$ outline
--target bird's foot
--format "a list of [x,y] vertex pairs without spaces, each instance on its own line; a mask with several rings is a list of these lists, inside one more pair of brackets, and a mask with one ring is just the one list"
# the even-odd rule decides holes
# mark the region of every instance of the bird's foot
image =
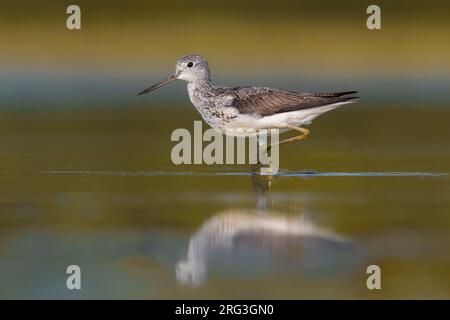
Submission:
[[258,163],[251,166],[251,172],[255,175],[259,174],[260,175],[269,175],[271,176],[277,173],[278,170],[277,170],[273,167],[271,162],[264,164],[260,162],[258,162]]

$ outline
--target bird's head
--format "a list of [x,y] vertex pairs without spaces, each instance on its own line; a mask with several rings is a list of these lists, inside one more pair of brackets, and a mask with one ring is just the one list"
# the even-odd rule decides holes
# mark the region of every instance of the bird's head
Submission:
[[210,73],[209,66],[207,60],[203,57],[199,55],[188,55],[181,58],[177,61],[175,69],[175,73],[165,80],[159,82],[146,89],[138,94],[141,95],[150,92],[178,79],[183,80],[187,82],[204,81],[210,81]]
[[207,271],[205,266],[203,262],[197,261],[193,261],[187,260],[178,263],[176,267],[176,277],[179,282],[186,285],[198,286],[204,282],[207,278]]
[[210,80],[210,73],[209,66],[207,60],[203,57],[199,55],[189,55],[181,58],[177,61],[175,74],[177,74],[179,79],[184,80],[188,82],[199,80]]

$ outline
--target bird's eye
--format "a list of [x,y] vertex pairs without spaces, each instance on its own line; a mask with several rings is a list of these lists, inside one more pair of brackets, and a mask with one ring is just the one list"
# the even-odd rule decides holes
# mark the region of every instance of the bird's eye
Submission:
[[190,62],[186,65],[190,68],[193,66],[193,62]]

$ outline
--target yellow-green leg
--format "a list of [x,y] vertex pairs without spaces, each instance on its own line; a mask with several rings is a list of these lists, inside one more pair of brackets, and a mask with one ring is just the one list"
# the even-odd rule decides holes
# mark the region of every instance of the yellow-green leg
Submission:
[[303,140],[307,138],[310,132],[310,130],[305,128],[288,125],[287,128],[301,133],[302,134],[289,138],[285,139],[269,146],[268,150],[270,150],[272,146],[277,145],[279,145],[291,142]]

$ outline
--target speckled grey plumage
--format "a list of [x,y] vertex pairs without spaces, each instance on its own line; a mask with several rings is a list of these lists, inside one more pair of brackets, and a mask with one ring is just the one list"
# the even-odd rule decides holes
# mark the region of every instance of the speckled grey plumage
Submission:
[[[141,94],[149,92],[175,79],[181,79],[188,82],[187,87],[191,101],[207,123],[218,130],[224,130],[228,128],[247,127],[254,129],[284,127],[288,124],[297,125],[302,124],[301,118],[305,118],[305,124],[309,122],[318,115],[334,108],[324,108],[331,105],[335,106],[356,101],[359,97],[349,96],[357,91],[351,91],[332,93],[302,93],[267,87],[241,86],[233,87],[222,87],[213,85],[211,81],[211,74],[207,60],[200,55],[188,55],[178,60],[175,73],[168,81],[156,84],[140,93]],[[276,115],[296,111],[317,108],[325,107],[315,112],[306,112],[287,117],[270,117]]]

